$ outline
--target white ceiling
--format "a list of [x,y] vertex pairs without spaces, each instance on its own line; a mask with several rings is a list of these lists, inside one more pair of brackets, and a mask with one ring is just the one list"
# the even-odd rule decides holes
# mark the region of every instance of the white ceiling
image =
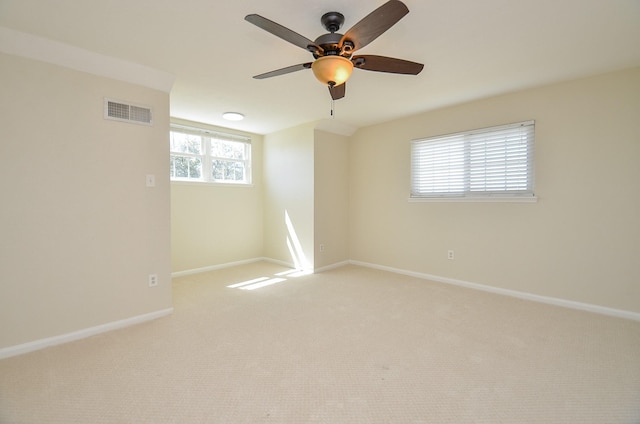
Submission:
[[[172,116],[262,134],[329,117],[331,101],[328,90],[315,80],[311,71],[307,70],[263,80],[254,80],[253,75],[312,60],[311,54],[244,21],[245,14],[256,13],[275,21],[312,40],[325,32],[319,18],[327,11],[340,11],[346,18],[343,33],[386,0],[280,0],[246,1],[194,0],[0,0],[0,26],[40,36],[171,73],[176,77],[170,99]],[[389,30],[357,53],[389,56],[424,63],[426,68],[417,77],[355,70],[347,85],[346,98],[335,102],[336,119],[342,125],[355,128],[449,105],[506,92],[640,65],[640,0],[403,0],[411,12]],[[226,110],[245,113],[246,119],[238,124],[223,120],[221,116]]]

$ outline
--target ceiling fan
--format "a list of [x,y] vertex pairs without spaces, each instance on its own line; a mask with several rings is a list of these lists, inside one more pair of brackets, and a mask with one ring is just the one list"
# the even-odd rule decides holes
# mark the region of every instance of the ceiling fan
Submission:
[[318,80],[328,87],[333,100],[344,98],[346,91],[346,82],[354,68],[371,71],[401,74],[418,75],[425,65],[418,63],[389,57],[373,55],[360,55],[352,56],[354,52],[366,46],[390,28],[409,12],[405,4],[398,0],[389,0],[357,23],[344,34],[337,33],[344,22],[344,16],[337,12],[327,12],[321,18],[322,26],[329,32],[320,36],[313,41],[275,22],[256,14],[249,14],[244,19],[264,30],[312,53],[314,61],[290,66],[254,76],[253,78],[262,79],[281,75],[305,69],[311,69]]

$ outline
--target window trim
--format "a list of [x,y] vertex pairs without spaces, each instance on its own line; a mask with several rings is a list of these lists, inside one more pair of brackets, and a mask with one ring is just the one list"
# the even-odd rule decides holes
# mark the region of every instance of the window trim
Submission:
[[[530,120],[515,123],[447,134],[410,140],[410,184],[409,202],[502,202],[531,203],[537,202],[537,197],[534,191],[535,179],[534,165],[535,121]],[[469,151],[470,147],[468,138],[473,138],[483,134],[498,133],[522,127],[531,127],[532,131],[526,147],[526,152],[528,183],[527,189],[520,191],[503,192],[497,191],[474,191],[469,188],[473,180],[469,180],[475,168],[470,167]],[[463,167],[464,187],[461,191],[415,194],[416,190],[416,173],[414,151],[416,145],[431,142],[440,142],[442,146],[447,139],[455,140],[464,143],[463,152],[464,162]],[[477,169],[487,170],[483,167]],[[443,156],[444,160],[449,157]]]
[[[200,184],[226,186],[253,186],[251,137],[249,136],[179,124],[175,123],[170,123],[170,132],[175,132],[202,137],[201,141],[203,149],[203,153],[201,155],[189,153],[175,152],[169,151],[170,156],[189,156],[201,158],[202,162],[202,179],[179,178],[170,177],[170,183],[189,184]],[[214,159],[222,160],[226,160],[244,163],[245,178],[243,181],[227,180],[220,180],[208,179],[212,169],[209,161]],[[244,159],[220,158],[211,154],[212,140],[236,142],[245,144],[245,155]]]
[[538,200],[538,196],[534,194],[535,195],[505,196],[498,196],[494,195],[478,196],[474,197],[470,196],[450,197],[409,197],[407,202],[414,203],[427,203],[431,202],[436,203],[455,203],[457,202],[462,203],[466,202],[473,203],[480,203],[484,202],[491,203],[536,203]]
[[173,185],[200,185],[198,186],[206,185],[210,186],[233,187],[254,187],[254,183],[235,183],[229,182],[227,183],[223,182],[219,182],[196,180],[174,179],[169,181]]

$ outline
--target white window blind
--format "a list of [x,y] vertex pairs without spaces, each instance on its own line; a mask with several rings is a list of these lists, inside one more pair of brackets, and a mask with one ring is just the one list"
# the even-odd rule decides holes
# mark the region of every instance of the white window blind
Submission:
[[534,182],[533,164],[534,148],[534,120],[513,124],[411,141],[411,198],[448,197],[533,196]]

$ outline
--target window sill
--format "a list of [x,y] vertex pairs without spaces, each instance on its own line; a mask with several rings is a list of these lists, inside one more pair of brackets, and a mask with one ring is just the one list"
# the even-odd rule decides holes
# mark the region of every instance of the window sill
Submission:
[[536,203],[538,198],[535,196],[520,196],[522,197],[515,196],[511,197],[491,196],[480,196],[476,197],[411,197],[407,200],[411,203],[433,202],[438,203],[438,202],[442,203],[473,202],[480,203],[484,202],[493,203]]
[[185,185],[189,186],[190,185],[209,186],[232,187],[243,187],[247,188],[254,187],[254,184],[250,183],[226,183],[218,182],[196,181],[169,180],[172,185]]

